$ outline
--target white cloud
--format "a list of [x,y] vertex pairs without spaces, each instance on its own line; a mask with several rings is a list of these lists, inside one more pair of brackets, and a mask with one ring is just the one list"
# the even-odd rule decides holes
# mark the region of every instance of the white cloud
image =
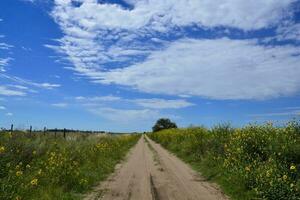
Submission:
[[62,77],[58,75],[52,75],[51,77],[58,79],[60,79]]
[[68,107],[68,104],[66,103],[55,103],[50,105],[52,105],[52,106],[60,108],[64,108]]
[[161,114],[157,111],[152,110],[148,109],[121,109],[102,107],[104,108],[99,107],[101,108],[92,108],[88,111],[111,121],[122,123],[126,123],[139,122],[147,121],[157,119]]
[[6,71],[5,67],[8,66],[11,59],[9,58],[0,58],[0,72],[5,72]]
[[276,38],[279,40],[296,40],[300,41],[300,24],[291,24],[291,25],[280,27],[277,30],[277,32],[278,36]]
[[254,114],[248,116],[252,117],[260,118],[269,117],[287,117],[300,116],[300,110],[291,110],[293,111],[283,112],[274,112],[270,113]]
[[[125,9],[115,4],[97,3],[97,0],[83,0],[80,7],[73,6],[71,0],[55,0],[55,7],[53,13],[54,17],[60,24],[73,22],[77,24],[85,30],[97,30],[105,28],[110,29],[137,29],[148,26],[155,30],[165,30],[168,25],[179,26],[184,26],[193,24],[197,24],[209,27],[223,26],[227,26],[239,28],[247,30],[264,28],[276,23],[285,16],[285,11],[294,0],[258,0],[254,1],[234,0],[217,0],[213,1],[207,0],[152,0],[130,1],[134,8],[131,10]],[[76,29],[75,34],[86,35],[80,30]],[[87,34],[88,38],[91,35]]]
[[21,0],[21,1],[34,3],[36,0]]
[[83,105],[88,106],[97,106],[101,105],[102,106],[105,104],[110,104],[111,106],[111,103],[116,102],[119,106],[120,104],[125,105],[132,105],[146,108],[151,109],[159,110],[162,109],[178,109],[188,107],[196,105],[192,103],[182,99],[171,99],[173,100],[155,98],[143,99],[135,98],[137,99],[129,99],[118,97],[120,96],[106,95],[108,96],[103,96],[85,97],[81,96],[75,97],[75,101],[76,100]]
[[0,46],[0,51],[2,49],[3,50],[7,50],[13,47],[12,45],[7,45],[9,44],[3,43],[1,41]]
[[[125,9],[115,4],[99,3],[95,0],[80,0],[81,6],[74,6],[71,0],[55,0],[54,7],[51,14],[64,33],[64,37],[58,40],[60,46],[46,45],[46,46],[66,55],[66,59],[71,62],[74,66],[66,68],[74,70],[78,74],[91,78],[92,82],[109,84],[113,83],[132,87],[144,92],[185,96],[200,96],[218,99],[261,99],[294,94],[299,91],[299,79],[297,75],[299,68],[296,64],[299,60],[298,51],[295,47],[288,46],[282,47],[263,47],[250,40],[243,41],[226,39],[208,40],[200,40],[186,39],[171,43],[159,38],[160,33],[166,36],[180,34],[183,27],[196,25],[205,29],[211,29],[217,27],[229,27],[247,31],[278,26],[284,18],[292,14],[289,6],[296,0],[258,0],[254,1],[234,0],[139,0],[141,1],[127,0],[128,3],[133,5],[133,9]],[[124,63],[128,65],[109,71],[112,62],[116,67]]]
[[296,106],[292,107],[286,107],[283,109],[288,110],[300,110],[300,106]]
[[163,108],[164,109],[178,109],[195,105],[191,103],[184,100],[179,100],[154,99],[129,99],[123,98],[116,96],[110,95],[105,96],[101,96],[87,97],[79,96],[74,98],[75,101],[74,105],[83,107],[87,111],[91,113],[101,117],[107,120],[124,124],[137,123],[147,123],[147,126],[149,126],[149,122],[151,122],[161,117],[179,118],[178,117],[170,114],[161,112]]
[[46,89],[52,89],[60,87],[62,85],[58,84],[44,83],[40,83],[28,82],[28,84],[38,87]]
[[6,112],[6,116],[10,117],[13,116],[13,113],[8,112],[7,114]]
[[185,100],[169,100],[153,98],[154,99],[137,99],[132,101],[136,103],[136,104],[146,108],[157,109],[176,109],[188,107],[195,105],[195,104],[188,102]]
[[6,110],[6,107],[4,106],[0,106],[0,110]]
[[77,100],[87,102],[98,102],[113,101],[117,101],[121,100],[121,97],[110,95],[106,95],[108,96],[101,96],[87,97],[79,96],[75,98]]
[[1,85],[0,88],[0,95],[7,96],[25,96],[29,93],[37,93],[37,91],[31,88],[27,87],[28,86],[32,86],[36,88],[46,89],[49,90],[60,87],[60,85],[58,84],[42,83],[38,83],[24,79],[15,76],[11,76],[3,73],[0,73],[0,78],[6,79],[14,82],[18,84],[11,84]]
[[19,84],[27,85],[32,86],[43,89],[47,89],[49,90],[57,88],[61,86],[60,84],[55,84],[44,82],[46,83],[40,83],[34,82],[30,80],[28,80],[14,76],[12,76],[5,74],[0,74],[0,77],[10,80]]
[[178,97],[185,98],[190,98],[192,96],[188,95],[184,95],[182,94],[177,96],[180,96]]
[[[14,59],[10,57],[4,58],[0,58],[0,78],[4,78],[22,85],[9,85],[10,89],[6,86],[1,86],[0,91],[1,89],[0,94],[8,96],[24,96],[26,95],[25,90],[33,92],[35,92],[34,90],[27,88],[29,87],[22,86],[24,85],[28,85],[40,88],[47,89],[51,89],[56,88],[61,86],[58,84],[42,83],[38,83],[28,80],[23,79],[15,76],[11,76],[6,74],[5,75],[6,69],[4,68],[10,64],[8,63]],[[14,47],[12,46],[2,42],[0,42],[0,50],[8,50],[12,48]],[[19,91],[22,90],[24,91]]]
[[11,89],[6,87],[7,86],[0,86],[0,95],[7,96],[26,96],[26,93],[22,91],[14,90]]
[[[7,70],[4,68],[8,66],[10,61],[13,60],[11,57],[0,57],[0,73],[3,72],[4,72]],[[6,51],[12,48],[13,48],[13,46],[3,42],[0,42],[0,51],[4,51],[2,50]],[[4,35],[0,35],[0,39],[5,37]],[[0,22],[2,21],[0,18]]]
[[8,86],[12,87],[22,90],[29,90],[29,88],[25,86],[19,85],[10,85]]
[[[45,82],[46,83],[39,83],[24,79],[14,76],[9,75],[5,73],[6,71],[5,67],[8,66],[10,61],[14,59],[10,57],[4,58],[0,58],[0,78],[7,79],[16,83],[18,83],[18,85],[14,85],[0,86],[0,95],[11,96],[25,96],[27,92],[37,92],[23,85],[31,86],[44,89],[52,89],[60,87],[60,85],[58,84],[53,84]],[[2,42],[0,42],[0,50],[8,50],[14,47],[12,46]],[[0,22],[2,21],[1,19]]]
[[[0,72],[4,72],[6,71],[5,66],[6,68],[9,64],[9,62],[13,60],[11,57],[1,58],[0,56]],[[9,45],[5,43],[1,43],[0,41],[0,50],[7,50],[13,47],[14,46]],[[1,35],[0,37],[1,39]]]
[[300,70],[299,66],[300,60],[300,52],[299,48],[291,46],[271,46],[267,47],[258,45],[255,40],[232,40],[224,38],[215,40],[204,40],[186,39],[178,41],[170,45],[166,50],[160,51],[154,51],[144,62],[125,68],[112,70],[108,72],[104,72],[97,76],[93,77],[97,82],[109,84],[113,83],[132,87],[144,92],[177,95],[193,95],[217,99],[261,99],[282,96],[292,95],[300,91]]

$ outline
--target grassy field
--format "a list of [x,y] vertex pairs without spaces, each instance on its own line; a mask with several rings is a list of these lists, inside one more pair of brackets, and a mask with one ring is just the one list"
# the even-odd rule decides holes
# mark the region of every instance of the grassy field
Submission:
[[275,127],[270,124],[262,125],[250,125],[243,128],[232,128],[227,125],[217,126],[211,129],[203,128],[171,129],[149,134],[149,137],[162,145],[190,164],[204,175],[209,180],[217,182],[228,195],[235,199],[269,199],[275,200],[284,199],[293,200],[300,199],[300,126],[297,122],[292,122],[283,127]]
[[35,134],[35,136],[30,136],[29,134],[18,132],[11,134],[3,131],[0,135],[0,199],[6,200],[41,199],[57,200],[72,199],[80,199],[83,193],[87,191],[97,182],[103,179],[114,170],[115,165],[121,160],[128,151],[137,141],[139,137],[138,135],[108,136],[78,134],[70,135],[65,139],[61,137],[56,138],[51,135]]

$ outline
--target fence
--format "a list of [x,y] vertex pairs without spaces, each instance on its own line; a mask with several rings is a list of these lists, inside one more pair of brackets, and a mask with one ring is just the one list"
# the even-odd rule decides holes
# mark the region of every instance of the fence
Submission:
[[92,135],[101,134],[111,134],[113,133],[102,131],[89,131],[77,130],[62,128],[64,129],[57,129],[59,128],[51,129],[47,129],[47,127],[45,127],[41,130],[33,130],[33,128],[30,124],[29,129],[25,130],[20,130],[14,129],[14,124],[11,124],[10,128],[9,130],[5,129],[2,129],[2,132],[9,132],[12,134],[17,134],[18,132],[21,133],[21,132],[30,135],[28,136],[45,135],[43,136],[49,135],[53,135],[55,138],[60,136],[66,139],[68,135],[80,134],[85,135],[89,135],[94,134]]

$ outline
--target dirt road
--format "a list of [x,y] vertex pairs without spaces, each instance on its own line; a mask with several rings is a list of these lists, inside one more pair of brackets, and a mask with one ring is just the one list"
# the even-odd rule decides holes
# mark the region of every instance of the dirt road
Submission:
[[151,140],[147,137],[143,136],[129,154],[126,160],[118,166],[115,173],[107,180],[94,189],[95,190],[84,199],[87,200],[96,200],[100,199],[107,200],[220,200],[227,199],[217,187],[207,182],[196,172],[176,157]]

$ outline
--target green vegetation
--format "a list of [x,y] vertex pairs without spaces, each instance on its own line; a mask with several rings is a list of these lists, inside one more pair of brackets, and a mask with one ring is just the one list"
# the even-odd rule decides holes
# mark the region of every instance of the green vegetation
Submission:
[[176,129],[171,129],[149,134],[149,137],[161,144],[197,169],[208,179],[217,182],[228,195],[235,199],[270,199],[274,200],[285,199],[293,200],[300,199],[300,124],[295,122],[290,122],[284,127],[275,127],[270,124],[262,125],[250,125],[243,128],[232,128],[227,125],[218,126],[212,129],[200,128]]
[[114,170],[114,166],[123,158],[126,152],[138,141],[139,135],[107,136],[80,134],[75,134],[64,139],[61,137],[56,138],[51,135],[36,134],[35,136],[24,133],[18,132],[11,134],[7,132],[0,134],[0,199],[6,200],[41,199],[58,200],[71,199],[79,199],[83,196],[79,193],[87,192],[95,183],[103,179]]

